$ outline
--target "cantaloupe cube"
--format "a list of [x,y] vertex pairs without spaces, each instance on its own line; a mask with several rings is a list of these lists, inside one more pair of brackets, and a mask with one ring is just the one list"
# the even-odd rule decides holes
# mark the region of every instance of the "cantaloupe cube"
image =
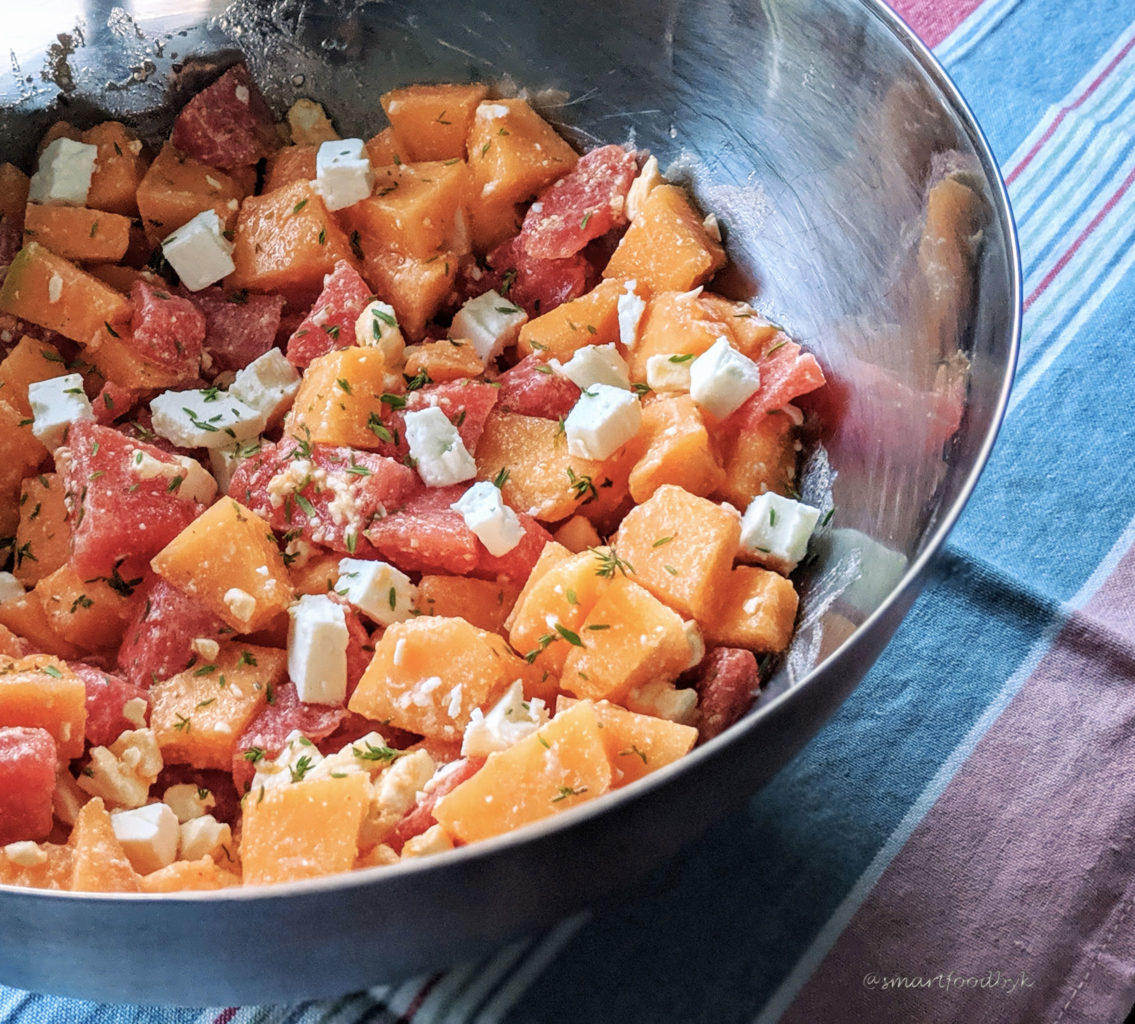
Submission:
[[358,261],[347,236],[329,213],[321,196],[312,183],[300,181],[266,194],[248,197],[241,206],[235,230],[233,260],[236,269],[226,280],[226,287],[256,291],[281,292],[298,303],[313,300],[322,288],[324,278],[339,260],[345,260],[355,267]]
[[30,642],[23,637],[17,635],[5,625],[0,625],[0,655],[8,656],[14,658],[20,658],[32,652]]
[[81,679],[71,671],[63,661],[50,655],[35,654],[17,659],[0,656],[0,725],[43,728],[55,739],[61,758],[69,759],[80,756],[84,748],[84,733],[86,721],[85,687]]
[[381,440],[373,427],[380,427],[381,397],[385,390],[386,367],[382,351],[374,347],[352,346],[330,352],[313,360],[304,375],[292,409],[288,432],[312,442],[368,449],[378,448]]
[[251,189],[241,177],[223,172],[179,153],[173,145],[167,141],[137,186],[136,199],[146,238],[155,246],[202,211],[215,210],[225,230],[232,230],[235,224],[240,203]]
[[721,454],[724,474],[716,490],[716,496],[731,503],[740,510],[744,510],[754,497],[769,490],[786,496],[794,480],[797,459],[796,440],[798,431],[791,417],[783,410],[777,409],[750,421],[747,429],[740,431],[715,430],[714,439]]
[[443,251],[468,252],[469,243],[463,203],[467,188],[468,169],[462,160],[448,160],[428,163],[402,163],[376,168],[374,194],[339,212],[339,218],[348,231],[357,231],[363,239],[424,260]]
[[467,137],[468,160],[473,173],[473,195],[475,203],[522,202],[531,198],[573,168],[578,160],[577,154],[563,138],[522,99],[495,99],[481,102],[477,107]]
[[486,97],[488,90],[484,84],[442,84],[419,84],[390,91],[380,96],[380,101],[402,146],[404,159],[412,161],[439,161],[457,158],[463,159],[466,151],[466,140],[477,105]]
[[688,394],[679,394],[671,397],[662,397],[644,405],[640,437],[645,439],[645,450],[631,471],[628,482],[630,493],[636,502],[645,502],[661,485],[670,484],[678,486],[693,494],[705,496],[715,491],[724,481],[724,475],[710,442],[710,437],[700,411]]
[[466,843],[489,838],[551,816],[598,797],[611,787],[611,769],[593,704],[583,701],[557,715],[540,730],[504,751],[490,754],[483,768],[437,801],[433,814],[448,833]]
[[35,240],[60,256],[77,261],[116,261],[123,258],[129,246],[131,221],[128,217],[100,210],[51,204],[46,205],[29,203],[26,210],[24,225],[24,240]]
[[16,530],[15,555],[12,572],[25,587],[30,587],[62,566],[68,560],[70,531],[66,518],[63,483],[58,473],[34,475],[25,479],[21,487],[19,506],[20,519]]
[[306,558],[297,560],[287,567],[294,593],[298,596],[302,594],[310,594],[314,595],[325,594],[334,589],[340,576],[339,563],[342,556],[338,553],[329,551],[311,555]]
[[64,564],[36,584],[35,591],[40,600],[48,624],[53,631],[86,652],[108,651],[120,646],[127,622],[134,610],[134,602],[127,596],[111,587],[105,579],[82,579],[68,563]]
[[478,479],[495,480],[504,470],[508,471],[501,489],[506,504],[545,522],[555,522],[565,518],[586,502],[598,497],[598,489],[606,482],[605,463],[568,454],[566,435],[555,420],[494,410],[487,419],[475,455]]
[[71,855],[71,876],[68,889],[79,892],[136,892],[140,890],[139,879],[114,832],[110,817],[101,799],[96,797],[84,804],[77,817],[68,844]]
[[579,506],[578,512],[591,521],[600,535],[605,537],[611,535],[634,503],[629,491],[629,476],[642,451],[637,437],[633,439],[603,462],[602,479],[596,485],[596,491],[587,502]]
[[602,591],[568,648],[560,678],[560,688],[578,697],[618,701],[630,690],[654,680],[673,680],[691,664],[691,649],[681,617],[630,578],[617,574]]
[[732,301],[711,292],[703,292],[696,301],[703,311],[726,327],[734,347],[749,358],[757,361],[774,345],[787,338],[781,329],[763,317],[747,303]]
[[31,643],[34,650],[69,660],[78,659],[82,653],[80,648],[53,630],[44,610],[39,594],[34,589],[0,604],[0,624]]
[[[397,136],[393,127],[387,127],[366,141],[366,147],[370,163],[376,167],[385,166],[397,163],[405,159],[409,159],[406,147]],[[464,158],[463,152],[458,156]]]
[[592,547],[597,547],[602,544],[602,540],[592,523],[582,515],[573,515],[557,527],[553,534],[554,539],[572,552],[580,552]]
[[35,846],[38,853],[29,858],[10,853],[0,846],[0,884],[60,891],[70,889],[72,870],[72,852],[70,846],[50,843],[40,843]]
[[245,800],[240,847],[244,883],[252,885],[285,882],[344,872],[353,869],[359,850],[359,830],[371,801],[371,786],[368,773],[354,772],[336,778],[314,779],[258,791]]
[[129,324],[118,324],[100,323],[93,336],[89,338],[84,354],[105,379],[131,390],[156,390],[176,387],[185,383],[183,370],[162,365],[142,355],[134,343]]
[[377,295],[394,307],[400,328],[407,339],[413,342],[422,338],[426,325],[443,306],[455,298],[454,285],[460,257],[447,251],[424,258],[419,258],[400,253],[390,248],[378,248],[364,242],[362,249],[365,255],[362,275]]
[[631,511],[620,525],[616,540],[618,553],[635,567],[634,580],[684,616],[691,617],[704,626],[716,611],[717,597],[726,585],[740,539],[740,519],[709,500],[693,495],[679,487],[667,484],[660,487],[651,498]]
[[268,193],[295,183],[315,180],[317,171],[317,154],[319,146],[314,144],[283,146],[268,158],[266,166],[263,193]]
[[631,380],[643,382],[647,380],[647,363],[652,356],[696,357],[710,348],[719,337],[724,336],[732,340],[728,327],[713,316],[697,295],[691,292],[665,291],[650,297],[639,323],[636,343],[627,356]]
[[0,363],[0,395],[27,416],[31,416],[31,407],[28,398],[28,386],[33,383],[65,375],[69,372],[62,357],[55,346],[48,342],[41,341],[25,334]]
[[32,433],[32,418],[4,399],[0,397],[0,537],[10,537],[15,534],[20,517],[19,496],[23,479],[37,469],[47,457],[47,451],[41,443]]
[[518,341],[518,350],[523,356],[535,351],[545,352],[550,357],[565,362],[579,349],[592,344],[609,344],[620,340],[617,304],[619,295],[623,289],[622,282],[612,280],[601,282],[586,294],[562,304],[525,323],[521,329]]
[[505,620],[506,629],[511,629],[521,606],[526,598],[542,577],[554,566],[568,559],[574,553],[555,541],[548,541],[544,545],[519,594],[512,611]]
[[25,211],[30,183],[29,176],[9,162],[1,162],[0,167],[0,223],[8,226],[15,225],[17,232],[20,231]]
[[517,584],[509,581],[497,582],[458,576],[424,574],[418,585],[417,607],[423,614],[447,617],[458,617],[485,631],[505,635],[505,622],[515,603],[520,589]]
[[406,730],[445,740],[461,738],[474,708],[487,709],[515,679],[532,677],[529,666],[496,634],[480,629],[461,618],[423,616],[388,626],[375,648],[375,653],[349,702],[349,710]]
[[787,647],[793,632],[799,598],[790,580],[773,571],[751,566],[739,566],[733,569],[719,597],[720,603],[716,613],[704,623],[705,639],[715,645],[747,648],[757,653],[779,653]]
[[149,156],[140,140],[120,122],[106,121],[92,127],[82,134],[82,142],[99,147],[86,204],[93,209],[106,211],[127,217],[135,217],[139,214],[136,195],[150,162]]
[[151,560],[152,569],[175,586],[198,599],[239,633],[249,633],[267,627],[284,615],[293,595],[285,564],[268,525],[259,515],[232,499],[226,497],[220,499],[189,525]]
[[278,687],[287,680],[287,655],[283,650],[233,641],[222,641],[216,657],[207,661],[200,659],[187,669],[165,680],[156,682],[150,690],[150,724],[167,763],[189,764],[195,767],[231,770],[234,749],[241,734],[254,717],[272,700]]
[[49,329],[57,331],[65,337],[84,345],[107,323],[120,324],[129,320],[132,310],[131,302],[120,293],[69,261],[31,240],[15,255],[0,291],[0,309]]
[[479,376],[484,370],[484,365],[471,343],[449,338],[407,347],[405,354],[404,374],[411,377],[424,373],[433,381],[437,383]]
[[239,874],[220,865],[209,856],[193,861],[179,860],[139,878],[140,890],[147,893],[163,893],[185,891],[209,891],[241,885],[241,878]]
[[525,214],[526,205],[514,202],[506,196],[484,195],[481,184],[471,183],[466,198],[472,247],[476,254],[486,254],[520,231]]
[[639,285],[653,292],[671,290],[684,291],[705,283],[725,264],[725,254],[720,242],[710,236],[684,189],[675,185],[660,185],[650,192],[639,215],[631,224],[603,272],[604,278],[635,279]]

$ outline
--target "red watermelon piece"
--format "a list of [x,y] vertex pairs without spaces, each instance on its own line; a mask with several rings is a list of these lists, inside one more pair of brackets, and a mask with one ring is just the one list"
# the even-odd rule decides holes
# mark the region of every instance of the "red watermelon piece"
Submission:
[[544,545],[552,537],[535,519],[518,510],[517,515],[526,535],[513,550],[502,556],[492,556],[467,525],[461,514],[450,507],[469,489],[466,483],[447,487],[426,488],[408,500],[404,507],[373,523],[365,535],[381,556],[405,572],[438,572],[492,579],[499,577],[520,581],[526,580]]
[[782,408],[801,395],[816,390],[825,384],[824,374],[814,356],[792,341],[780,341],[758,363],[760,374],[760,385],[757,391],[738,409],[723,421],[723,429],[729,432],[749,430],[756,420],[771,410]]
[[129,414],[143,393],[106,380],[98,394],[91,402],[97,423],[108,425]]
[[274,346],[285,303],[284,296],[226,290],[218,286],[193,293],[193,300],[205,317],[204,350],[212,361],[212,372],[241,369]]
[[569,379],[552,372],[546,362],[533,353],[499,376],[498,381],[500,394],[497,403],[501,409],[518,414],[550,419],[558,419],[567,415],[580,397],[580,388]]
[[52,800],[55,788],[57,749],[53,737],[45,729],[21,727],[0,727],[0,846],[19,841],[45,839],[53,826]]
[[131,321],[132,343],[139,353],[162,366],[176,371],[186,384],[198,378],[206,326],[205,317],[190,300],[139,279],[133,285],[131,294],[134,310]]
[[599,276],[590,261],[579,252],[563,259],[547,259],[535,257],[528,253],[520,235],[499,245],[486,258],[490,269],[479,281],[480,293],[494,288],[516,305],[521,307],[533,318],[587,292],[596,282]]
[[125,680],[121,677],[84,663],[72,662],[68,666],[84,683],[86,690],[86,716],[85,734],[87,741],[93,746],[110,746],[123,731],[138,727],[123,716],[123,707],[130,699],[141,698],[148,701],[146,690]]
[[70,427],[68,438],[69,458],[63,475],[71,511],[71,554],[73,567],[82,578],[107,577],[120,592],[132,590],[148,567],[149,560],[205,509],[203,505],[169,490],[170,480],[160,475],[145,479],[134,472],[134,456],[140,451],[163,463],[176,464],[170,454],[153,445],[129,438],[118,430],[89,421],[78,421]]
[[355,345],[355,322],[363,310],[375,297],[370,288],[355,268],[341,259],[335,265],[331,273],[325,276],[323,289],[308,315],[290,337],[287,343],[286,353],[288,360],[298,367],[306,367],[316,358],[338,349]]
[[625,209],[626,195],[637,173],[636,157],[621,146],[611,145],[593,150],[581,157],[574,169],[543,192],[527,211],[520,234],[520,241],[527,254],[534,259],[563,259],[579,253],[591,241],[627,223]]
[[182,152],[203,163],[227,170],[254,165],[262,158],[270,155],[281,145],[271,111],[244,64],[236,64],[188,102],[174,122],[171,141]]
[[703,742],[719,734],[739,719],[756,700],[760,684],[759,668],[754,654],[746,649],[719,647],[711,650],[693,672],[692,684],[698,693],[699,739]]

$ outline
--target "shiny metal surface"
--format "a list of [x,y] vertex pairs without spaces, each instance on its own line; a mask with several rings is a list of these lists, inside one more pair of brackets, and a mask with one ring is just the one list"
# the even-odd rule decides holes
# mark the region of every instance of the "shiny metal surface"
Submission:
[[[157,899],[44,893],[0,888],[0,982],[103,1000],[203,1004],[279,1001],[335,994],[449,964],[537,928],[641,877],[764,784],[812,736],[863,676],[914,599],[928,561],[953,523],[987,457],[1007,397],[1019,330],[1019,266],[1007,199],[981,135],[949,81],[893,14],[875,0],[728,0],[547,4],[516,0],[414,3],[219,3],[207,1],[90,3],[42,6],[11,23],[14,68],[0,76],[1,156],[28,167],[39,132],[58,115],[84,126],[106,115],[134,119],[157,138],[189,91],[241,51],[278,109],[302,95],[322,99],[344,134],[370,134],[384,123],[376,97],[385,89],[419,80],[484,80],[536,90],[546,115],[580,143],[630,141],[651,151],[723,221],[734,266],[728,284],[816,351],[833,381],[822,443],[803,484],[806,495],[838,509],[807,574],[800,636],[753,715],[676,766],[537,829],[413,864],[278,888]],[[965,216],[946,217],[945,233],[925,232],[928,186],[943,179],[966,186]],[[954,439],[943,445],[956,402],[964,396],[964,415]]]

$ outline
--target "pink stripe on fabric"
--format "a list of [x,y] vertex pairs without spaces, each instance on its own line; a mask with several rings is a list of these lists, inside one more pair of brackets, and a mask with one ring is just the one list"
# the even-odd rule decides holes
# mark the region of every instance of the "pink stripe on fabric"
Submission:
[[1053,121],[1016,166],[1005,179],[1006,185],[1011,185],[1023,171],[1060,126],[1066,116],[1084,103],[1113,72],[1135,45],[1135,36],[1133,36],[1089,85],[1085,91],[1072,103],[1060,109]]
[[984,0],[892,0],[890,5],[929,47],[934,48],[945,39],[968,17],[983,4]]
[[235,1007],[230,1007],[223,1010],[216,1018],[214,1024],[229,1024],[235,1016],[239,1008]]
[[1090,1024],[1122,1020],[1135,994],[1135,790],[1131,785],[1135,741],[1135,549],[1131,549],[1086,607],[1072,618],[1025,684],[984,736],[890,865],[781,1019],[781,1024],[874,1021],[964,1021],[968,1024]]
[[1096,229],[1103,220],[1124,195],[1135,180],[1135,167],[1134,165],[1121,185],[1097,212],[1089,223],[1056,263],[1052,266],[1034,290],[1024,301],[1023,310],[1028,311],[1032,304],[1048,287],[1056,276],[1061,272],[1083,243]]

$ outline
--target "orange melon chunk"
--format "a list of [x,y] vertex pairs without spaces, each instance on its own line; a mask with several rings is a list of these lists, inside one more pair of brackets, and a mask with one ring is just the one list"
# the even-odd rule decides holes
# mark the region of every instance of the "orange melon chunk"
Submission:
[[504,635],[504,621],[511,612],[519,592],[519,586],[508,581],[496,582],[459,576],[439,575],[423,575],[419,583],[417,607],[425,614],[447,617],[458,617],[483,630]]
[[433,381],[438,383],[479,376],[484,370],[484,364],[471,344],[455,339],[446,339],[411,346],[406,349],[403,372],[411,378],[423,372]]
[[783,651],[787,646],[793,631],[799,598],[791,581],[775,572],[754,566],[738,566],[732,570],[719,598],[720,608],[705,624],[705,637],[710,644],[746,648],[758,653]]
[[64,360],[54,345],[36,339],[25,334],[0,363],[0,392],[5,400],[18,409],[26,416],[31,416],[31,408],[28,396],[28,386],[33,383],[66,375],[68,371]]
[[139,881],[141,892],[152,893],[216,890],[242,884],[238,874],[219,865],[209,856],[199,860],[191,861],[180,860],[141,877]]
[[139,879],[114,832],[110,817],[101,798],[94,798],[84,804],[78,815],[68,842],[72,867],[69,888],[74,891],[91,892],[136,892],[140,890]]
[[724,473],[714,495],[743,510],[759,494],[770,490],[786,496],[794,484],[797,456],[795,445],[797,432],[793,419],[783,410],[774,410],[748,423],[748,429],[733,432],[715,431],[715,439],[721,452]]
[[365,258],[362,275],[377,295],[394,307],[399,326],[409,341],[421,339],[427,322],[435,316],[443,305],[455,297],[454,284],[459,262],[457,255],[449,252],[436,253],[426,258],[414,257],[364,241],[362,248]]
[[127,621],[134,610],[132,601],[111,587],[105,579],[83,580],[66,562],[35,585],[35,594],[39,597],[49,628],[86,652],[105,651],[120,645]]
[[618,298],[623,289],[620,281],[603,281],[586,294],[562,304],[524,324],[521,329],[518,341],[518,350],[523,356],[535,351],[545,352],[548,357],[566,361],[579,349],[592,344],[609,344],[620,340],[617,306]]
[[70,888],[72,869],[72,852],[69,846],[49,843],[41,843],[35,845],[39,853],[27,859],[9,854],[5,848],[0,847],[0,884],[55,890],[66,890]]
[[0,655],[0,725],[32,727],[46,730],[55,740],[61,757],[68,760],[83,754],[86,717],[86,693],[84,683],[58,658],[43,654],[34,654],[18,659]]
[[31,643],[35,650],[66,659],[77,659],[82,653],[81,649],[56,632],[52,627],[46,614],[39,594],[34,589],[0,604],[0,624]]
[[629,476],[629,490],[636,502],[644,502],[663,484],[676,485],[693,494],[705,496],[711,493],[723,483],[724,474],[710,443],[710,437],[699,409],[687,393],[670,396],[644,404],[642,426],[639,437],[646,439],[645,451],[635,464]]
[[51,473],[28,477],[23,481],[20,497],[20,519],[16,531],[14,575],[26,587],[32,586],[61,567],[69,557],[69,529],[63,496],[64,488],[59,474]]
[[314,359],[305,373],[295,400],[288,430],[292,435],[320,443],[370,449],[379,447],[380,438],[371,425],[380,426],[381,395],[385,392],[386,367],[382,351],[377,348],[352,346],[336,350]]
[[215,211],[225,230],[231,230],[235,223],[240,202],[250,190],[244,181],[179,153],[172,144],[166,142],[138,185],[136,199],[146,237],[151,244],[155,245],[200,213],[209,210]]
[[32,203],[27,206],[24,225],[25,239],[33,239],[59,255],[76,261],[116,261],[122,259],[129,247],[131,220],[121,215],[83,207],[71,207],[54,204],[44,205]]
[[380,96],[380,102],[403,148],[404,158],[414,161],[440,161],[464,157],[466,140],[476,107],[487,96],[488,88],[480,83],[466,85],[447,83],[443,84],[418,84],[390,91]]

